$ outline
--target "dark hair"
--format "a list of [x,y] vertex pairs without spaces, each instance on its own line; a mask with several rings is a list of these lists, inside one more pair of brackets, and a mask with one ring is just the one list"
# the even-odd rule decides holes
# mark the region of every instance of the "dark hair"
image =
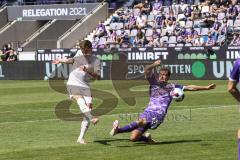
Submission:
[[8,50],[8,45],[6,44],[4,44],[3,47],[2,47],[4,51],[7,50]]
[[167,74],[170,78],[171,72],[169,69],[169,68],[164,67],[159,70],[161,71],[167,71],[168,72]]
[[81,44],[79,44],[81,49],[88,48],[92,48],[92,43],[88,40],[84,40],[79,43]]

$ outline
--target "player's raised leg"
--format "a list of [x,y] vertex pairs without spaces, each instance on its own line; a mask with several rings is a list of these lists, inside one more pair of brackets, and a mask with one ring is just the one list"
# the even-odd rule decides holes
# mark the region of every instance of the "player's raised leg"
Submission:
[[[84,99],[88,108],[91,109],[91,112],[93,107],[92,100],[92,96],[84,96]],[[99,119],[97,117],[93,116],[91,120],[91,121],[94,125],[98,123],[99,121]]]
[[117,120],[116,119],[113,123],[113,127],[110,133],[110,135],[114,136],[115,135],[121,133],[131,132],[130,139],[130,140],[134,142],[139,141],[147,142],[148,143],[152,143],[154,142],[151,138],[150,132],[145,135],[143,135],[144,133],[148,128],[148,127],[145,120],[143,119],[138,119],[140,120],[131,123],[125,126],[121,127],[119,125],[119,121]]
[[130,132],[139,127],[139,122],[137,121],[131,123],[123,127],[120,127],[119,125],[119,121],[117,120],[116,119],[113,123],[113,127],[111,131],[110,130],[110,135],[114,136],[115,135],[119,133],[121,133]]
[[74,95],[73,98],[76,99],[78,105],[81,111],[93,124],[97,124],[99,120],[97,117],[92,116],[91,111],[91,106],[87,104],[84,98],[85,97],[83,97],[79,95]]

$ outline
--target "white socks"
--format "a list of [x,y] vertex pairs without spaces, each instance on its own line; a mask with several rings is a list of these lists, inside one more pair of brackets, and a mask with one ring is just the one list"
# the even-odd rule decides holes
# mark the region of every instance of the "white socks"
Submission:
[[[84,144],[85,144],[84,137],[84,136],[87,131],[90,124],[90,122],[93,118],[93,116],[91,114],[91,109],[88,107],[84,98],[78,98],[77,103],[78,104],[81,111],[85,116],[83,119],[83,120],[81,124],[80,134],[78,138],[78,142]],[[91,103],[90,100],[89,103]]]
[[89,126],[90,122],[87,118],[84,117],[83,121],[82,122],[81,127],[80,134],[78,139],[81,140],[85,139],[84,138],[85,133],[86,133]]

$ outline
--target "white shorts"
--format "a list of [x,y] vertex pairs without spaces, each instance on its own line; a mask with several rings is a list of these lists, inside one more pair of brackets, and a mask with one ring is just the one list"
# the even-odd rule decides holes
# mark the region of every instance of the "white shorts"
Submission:
[[74,95],[77,95],[82,96],[87,104],[92,104],[92,97],[90,88],[87,88],[79,86],[67,85],[67,89],[69,94],[70,99],[72,99]]

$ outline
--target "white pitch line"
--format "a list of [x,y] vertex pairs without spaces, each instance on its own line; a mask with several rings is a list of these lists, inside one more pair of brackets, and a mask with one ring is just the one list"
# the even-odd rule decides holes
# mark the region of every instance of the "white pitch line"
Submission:
[[60,119],[47,119],[43,120],[34,120],[30,121],[32,120],[26,121],[12,122],[1,122],[0,125],[3,124],[9,124],[22,123],[33,123],[38,122],[51,121],[60,121]]
[[[226,105],[228,106],[224,105],[225,106],[221,105],[211,105],[213,106],[198,108],[190,108],[180,109],[167,111],[169,112],[167,113],[172,112],[183,111],[187,111],[192,110],[190,111],[194,110],[198,110],[213,109],[227,108],[234,107],[238,107],[238,105]],[[138,113],[124,113],[116,114],[106,115],[102,115],[102,117],[107,116],[112,116],[127,115],[134,115],[142,113],[142,112]],[[191,107],[189,106],[177,106],[180,107]]]
[[[176,110],[172,110],[169,112],[182,111],[197,110],[213,109],[229,108],[232,107],[237,107],[240,105],[209,105],[211,106],[207,105],[210,107],[195,108],[191,109],[191,108],[188,109],[188,108]],[[0,122],[0,125],[3,124],[21,123],[33,123],[37,122],[52,121],[61,121],[61,119],[57,118],[56,119],[52,119],[38,120],[21,121],[17,122]],[[125,114],[130,115],[135,115],[140,113],[122,113],[118,114],[104,115],[100,116],[101,117],[109,117],[114,116],[127,115]],[[179,107],[191,107],[189,106],[177,106]]]
[[[199,110],[211,108],[223,108],[232,107],[236,107],[239,105],[199,105],[199,107],[197,108],[192,108],[192,109],[189,107],[196,107],[194,106],[175,106],[173,107],[181,108],[186,107],[185,109],[181,109],[171,110],[172,111],[187,110],[191,109],[192,110]],[[37,110],[33,110],[29,109],[22,111],[16,111],[18,112],[12,111],[6,111],[0,112],[0,114],[9,113],[19,113],[34,112],[55,112],[54,107],[53,109],[49,109]],[[77,111],[78,113],[79,109],[76,108],[77,109],[70,109],[70,111]],[[114,110],[120,109],[122,108],[114,108]],[[109,108],[107,108],[100,108],[104,110],[107,109]],[[208,106],[209,107],[204,107],[204,106]],[[62,109],[63,111],[66,109]],[[239,106],[240,108],[240,105]],[[171,106],[170,107],[171,109]]]
[[[209,107],[204,107],[194,108],[190,109],[192,108],[179,109],[182,110],[199,110],[210,109],[225,108],[232,107],[236,107],[240,106],[240,105],[201,105],[203,106],[207,106]],[[192,107],[190,106],[176,106],[179,107]],[[179,111],[177,110],[171,110],[174,111]]]
[[6,113],[10,113],[14,111],[3,111],[5,112],[0,112],[0,114]]

